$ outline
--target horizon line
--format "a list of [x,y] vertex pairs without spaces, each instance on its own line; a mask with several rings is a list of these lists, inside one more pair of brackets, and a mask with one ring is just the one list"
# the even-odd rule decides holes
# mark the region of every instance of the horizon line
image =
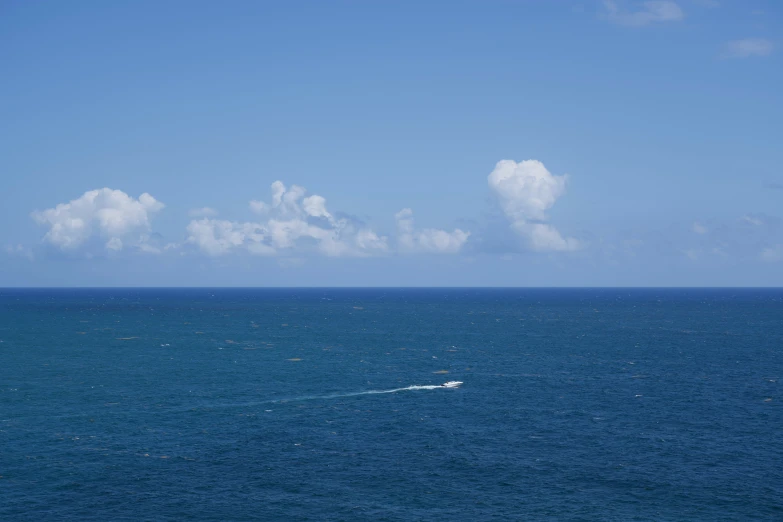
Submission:
[[334,289],[378,289],[391,290],[430,289],[455,289],[459,290],[466,289],[517,289],[522,290],[529,289],[542,290],[611,289],[615,290],[652,289],[725,289],[729,290],[746,289],[783,289],[783,286],[629,286],[513,286],[406,286],[402,285],[396,286],[372,286],[368,285],[358,286],[142,286],[137,286],[0,286],[0,291],[9,290],[97,290],[104,289],[131,290],[135,289],[146,290],[204,289],[211,290],[236,289],[255,290],[296,290],[321,289],[325,290]]

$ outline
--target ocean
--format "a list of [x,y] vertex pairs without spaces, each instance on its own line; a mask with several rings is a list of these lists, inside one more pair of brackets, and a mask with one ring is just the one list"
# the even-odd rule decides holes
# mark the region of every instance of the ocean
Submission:
[[[0,289],[0,521],[77,520],[512,520],[783,520],[783,289]],[[437,386],[452,379],[465,382],[455,390]]]

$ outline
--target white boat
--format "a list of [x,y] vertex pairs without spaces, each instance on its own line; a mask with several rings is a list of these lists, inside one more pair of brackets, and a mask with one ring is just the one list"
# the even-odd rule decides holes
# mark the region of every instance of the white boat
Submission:
[[464,383],[461,381],[449,381],[441,385],[442,387],[451,388],[456,388],[462,385]]

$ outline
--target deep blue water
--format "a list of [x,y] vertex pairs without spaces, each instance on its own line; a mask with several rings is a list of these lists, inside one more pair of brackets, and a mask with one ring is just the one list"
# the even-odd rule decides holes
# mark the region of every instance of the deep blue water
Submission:
[[[783,290],[251,289],[0,290],[0,520],[489,520],[702,520],[783,519],[783,396]],[[450,380],[465,381],[461,389],[417,389],[365,394]]]

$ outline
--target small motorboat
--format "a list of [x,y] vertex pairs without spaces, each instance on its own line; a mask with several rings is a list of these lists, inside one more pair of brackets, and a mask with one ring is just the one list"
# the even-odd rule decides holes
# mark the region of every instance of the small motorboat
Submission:
[[461,381],[449,381],[441,385],[442,387],[449,388],[456,388],[462,385],[464,383]]

